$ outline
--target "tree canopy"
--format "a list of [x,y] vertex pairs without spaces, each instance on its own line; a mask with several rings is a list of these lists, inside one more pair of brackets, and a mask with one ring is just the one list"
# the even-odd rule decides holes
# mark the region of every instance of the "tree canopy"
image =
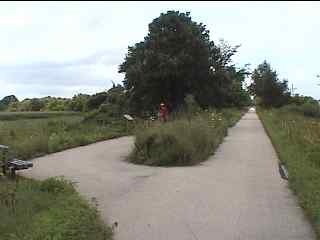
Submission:
[[287,80],[279,80],[277,72],[271,68],[270,64],[265,61],[261,64],[253,71],[252,78],[253,81],[250,87],[251,91],[259,100],[261,105],[268,107],[279,107],[287,103],[290,99],[290,94],[288,90],[288,84]]
[[16,96],[12,95],[10,95],[5,97],[1,100],[0,101],[0,111],[7,110],[10,104],[14,103],[19,102],[19,101]]
[[[229,74],[230,67],[235,72],[235,67],[231,65],[231,58],[236,53],[239,46],[233,47],[222,41],[217,46],[209,37],[209,30],[206,29],[206,25],[192,21],[190,13],[181,13],[178,11],[168,11],[167,13],[163,13],[149,24],[149,31],[144,40],[128,48],[128,52],[123,63],[119,66],[119,73],[125,73],[124,87],[129,91],[130,101],[130,106],[133,111],[138,112],[157,108],[160,102],[166,102],[173,110],[183,104],[186,95],[192,94],[197,102],[203,107],[211,105],[221,106],[226,103],[232,87],[235,75]],[[241,75],[241,71],[236,73]]]

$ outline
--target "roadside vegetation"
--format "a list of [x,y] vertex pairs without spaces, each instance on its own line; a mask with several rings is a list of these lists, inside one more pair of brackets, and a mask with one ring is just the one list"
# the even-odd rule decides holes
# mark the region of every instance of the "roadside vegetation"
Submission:
[[317,234],[318,239],[320,239],[320,152],[320,118],[306,117],[303,112],[309,113],[309,107],[305,108],[296,106],[292,110],[292,106],[278,109],[272,109],[268,110],[260,109],[258,113],[278,153],[281,162],[287,167],[289,175],[289,183],[290,187],[297,196],[300,204],[311,221]]
[[75,112],[70,112],[64,111],[62,112],[0,112],[0,121],[13,121],[23,119],[46,119],[56,117],[76,116],[80,117],[83,116],[79,113]]
[[320,107],[319,102],[311,97],[298,95],[294,95],[290,93],[287,85],[287,80],[280,81],[275,70],[271,68],[270,64],[265,61],[254,70],[252,77],[253,82],[250,88],[255,97],[259,116],[262,121],[265,128],[272,141],[281,162],[287,168],[289,177],[289,186],[297,196],[300,205],[304,210],[313,225],[318,238],[320,240],[320,141]]
[[51,178],[41,182],[29,179],[19,178],[15,181],[11,181],[0,178],[0,236],[1,240],[67,240],[108,240],[112,239],[112,230],[102,222],[96,209],[96,204],[94,201],[87,203],[75,190],[73,184],[61,178]]
[[30,158],[47,154],[78,146],[82,146],[99,141],[122,136],[128,134],[125,121],[123,120],[114,120],[109,118],[108,124],[106,122],[98,123],[95,118],[86,118],[76,115],[61,117],[51,117],[40,119],[22,119],[27,114],[22,114],[22,116],[16,115],[19,120],[14,120],[0,121],[0,144],[7,145],[14,151],[10,152],[16,157],[23,159],[30,159]]

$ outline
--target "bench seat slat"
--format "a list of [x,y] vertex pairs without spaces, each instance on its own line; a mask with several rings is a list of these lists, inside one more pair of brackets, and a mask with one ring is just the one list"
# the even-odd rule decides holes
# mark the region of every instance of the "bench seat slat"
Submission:
[[12,159],[14,160],[8,161],[8,165],[12,167],[13,167],[18,170],[19,169],[26,169],[32,167],[33,167],[33,163],[30,161],[25,161],[17,159]]

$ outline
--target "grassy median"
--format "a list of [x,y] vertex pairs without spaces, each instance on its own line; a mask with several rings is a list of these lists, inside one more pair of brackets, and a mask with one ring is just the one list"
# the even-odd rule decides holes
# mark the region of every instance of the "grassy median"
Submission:
[[227,134],[227,129],[238,121],[241,116],[241,110],[233,109],[225,109],[221,111],[202,111],[191,117],[183,115],[166,123],[155,122],[152,127],[138,129],[136,133],[135,147],[129,157],[129,161],[139,164],[143,164],[155,166],[184,166],[193,165],[205,160],[212,155],[217,147],[222,141]]

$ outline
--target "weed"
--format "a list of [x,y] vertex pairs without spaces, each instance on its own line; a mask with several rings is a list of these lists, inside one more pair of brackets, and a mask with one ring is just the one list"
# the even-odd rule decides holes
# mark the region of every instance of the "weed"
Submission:
[[205,160],[211,155],[227,134],[227,128],[233,125],[236,121],[240,119],[241,113],[239,110],[225,110],[221,112],[209,111],[201,112],[195,115],[191,119],[189,115],[185,116],[181,113],[175,116],[176,119],[164,124],[156,123],[151,127],[141,127],[136,133],[135,146],[128,160],[134,163],[159,166],[176,166],[193,165]]

